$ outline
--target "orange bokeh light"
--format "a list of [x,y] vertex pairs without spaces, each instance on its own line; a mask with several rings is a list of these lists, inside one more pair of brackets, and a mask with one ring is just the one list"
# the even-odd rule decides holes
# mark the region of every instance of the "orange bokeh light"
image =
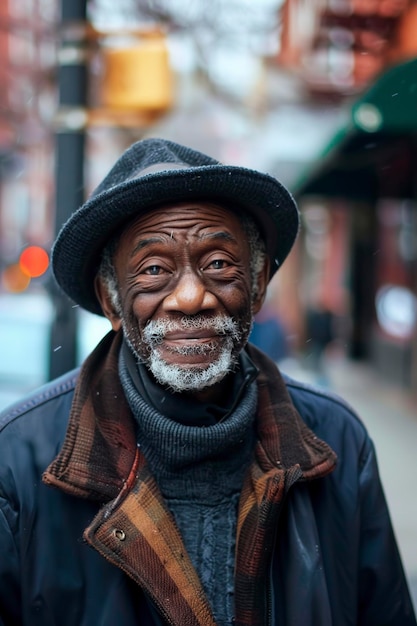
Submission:
[[49,257],[46,251],[39,246],[29,246],[22,251],[19,260],[20,269],[31,278],[38,277],[45,273],[49,265]]
[[12,293],[18,293],[22,292],[26,290],[30,283],[31,279],[27,274],[23,272],[19,264],[15,262],[15,264],[10,265],[4,269],[1,275],[1,282],[5,290]]

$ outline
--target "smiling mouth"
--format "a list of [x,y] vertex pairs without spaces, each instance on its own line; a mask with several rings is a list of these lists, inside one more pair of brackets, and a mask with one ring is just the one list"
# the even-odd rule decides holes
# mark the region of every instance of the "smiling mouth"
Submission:
[[218,350],[220,337],[217,335],[203,336],[186,336],[182,335],[173,337],[174,336],[164,337],[158,347],[161,348],[162,346],[168,351],[184,355],[189,354],[208,354]]
[[200,330],[194,330],[186,332],[182,331],[178,332],[167,333],[162,337],[162,341],[167,342],[175,341],[175,342],[204,341],[211,341],[216,339],[221,336],[212,330],[202,329]]
[[209,333],[206,328],[205,332],[200,331],[189,333],[180,332],[174,333],[169,333],[158,341],[158,344],[154,347],[161,353],[176,355],[178,357],[204,357],[205,359],[211,355],[219,352],[224,348],[226,336],[224,335],[213,334],[213,330]]

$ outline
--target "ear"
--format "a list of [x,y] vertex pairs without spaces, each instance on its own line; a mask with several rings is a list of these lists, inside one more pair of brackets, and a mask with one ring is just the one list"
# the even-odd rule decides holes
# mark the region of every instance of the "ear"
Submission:
[[266,296],[267,286],[269,281],[270,267],[269,258],[266,258],[264,265],[262,269],[258,274],[257,279],[258,288],[257,290],[257,294],[254,298],[252,304],[252,310],[254,315],[259,312],[262,306]]
[[106,317],[110,322],[113,330],[118,331],[121,327],[122,323],[119,315],[116,310],[111,297],[105,284],[102,279],[98,276],[96,276],[94,284],[95,288],[95,292],[97,297],[99,301],[103,312]]

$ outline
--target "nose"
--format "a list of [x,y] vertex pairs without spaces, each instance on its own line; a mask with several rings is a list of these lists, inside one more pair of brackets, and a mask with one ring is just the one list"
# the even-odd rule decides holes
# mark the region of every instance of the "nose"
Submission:
[[216,297],[208,290],[199,276],[194,272],[185,272],[181,275],[172,291],[164,300],[163,306],[166,311],[174,311],[189,315],[195,314],[203,310],[213,309],[217,303]]

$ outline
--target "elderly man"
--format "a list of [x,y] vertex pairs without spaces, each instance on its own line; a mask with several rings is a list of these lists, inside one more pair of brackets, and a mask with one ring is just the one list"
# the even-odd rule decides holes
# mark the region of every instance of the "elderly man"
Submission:
[[175,625],[408,626],[416,624],[377,469],[373,445],[359,419],[341,400],[282,377],[273,361],[247,342],[254,315],[260,310],[268,282],[289,253],[298,231],[298,212],[290,195],[275,178],[249,169],[223,165],[209,157],[169,141],[150,139],[133,144],[121,157],[93,195],[64,225],[53,248],[53,266],[56,280],[72,301],[109,319],[113,328],[79,369],[47,385],[0,416],[0,625],[5,626],[112,626]]

